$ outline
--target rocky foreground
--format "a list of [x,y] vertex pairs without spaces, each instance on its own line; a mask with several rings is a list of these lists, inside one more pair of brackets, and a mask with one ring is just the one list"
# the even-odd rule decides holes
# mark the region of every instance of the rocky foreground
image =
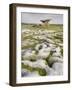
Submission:
[[46,30],[39,29],[41,30],[35,30],[25,29],[23,30],[22,31],[22,41],[21,39],[22,43],[21,41],[22,46],[21,49],[22,47],[21,57],[22,55],[21,66],[21,73],[22,77],[26,76],[26,77],[30,76],[28,77],[32,76],[30,77],[37,76],[43,76],[58,75],[62,75],[63,73],[63,32],[59,30],[57,31],[53,30],[49,30],[45,29]]

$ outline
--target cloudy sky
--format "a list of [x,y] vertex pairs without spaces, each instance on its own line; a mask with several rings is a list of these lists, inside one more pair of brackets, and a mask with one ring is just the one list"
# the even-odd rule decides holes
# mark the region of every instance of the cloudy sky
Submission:
[[40,20],[42,20],[51,19],[50,23],[53,24],[63,24],[63,15],[61,14],[57,14],[43,13],[23,13],[25,12],[21,13],[21,22],[24,23],[30,23],[34,24],[32,23],[36,24],[41,23]]

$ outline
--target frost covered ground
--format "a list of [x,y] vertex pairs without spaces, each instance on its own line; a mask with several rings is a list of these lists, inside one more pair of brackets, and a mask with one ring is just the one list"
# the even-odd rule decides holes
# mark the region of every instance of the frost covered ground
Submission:
[[62,75],[63,73],[63,32],[62,28],[57,26],[56,29],[57,27],[56,31],[54,26],[54,30],[52,26],[52,29],[42,28],[34,26],[33,25],[33,29],[31,25],[31,29],[28,25],[28,29],[26,26],[23,26],[21,34],[21,56],[22,60],[21,61],[21,73],[22,77],[27,76],[25,77],[41,76],[57,75]]

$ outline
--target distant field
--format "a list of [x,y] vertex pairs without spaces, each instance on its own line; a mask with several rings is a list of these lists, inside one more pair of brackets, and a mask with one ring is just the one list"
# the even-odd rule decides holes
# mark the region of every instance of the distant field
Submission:
[[48,27],[43,27],[42,25],[38,24],[26,24],[22,23],[21,25],[23,26],[21,26],[22,30],[25,29],[37,30],[41,29],[45,30],[43,29],[54,30],[59,30],[63,31],[63,25],[61,24],[49,24]]

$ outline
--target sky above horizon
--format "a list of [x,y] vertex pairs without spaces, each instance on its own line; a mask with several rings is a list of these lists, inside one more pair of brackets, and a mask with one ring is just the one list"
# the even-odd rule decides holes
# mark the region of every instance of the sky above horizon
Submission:
[[53,24],[63,24],[63,14],[58,14],[44,13],[28,13],[22,12],[21,15],[21,23],[27,23],[36,24],[40,24],[41,23],[40,19],[41,20],[51,19],[52,20],[48,23]]

